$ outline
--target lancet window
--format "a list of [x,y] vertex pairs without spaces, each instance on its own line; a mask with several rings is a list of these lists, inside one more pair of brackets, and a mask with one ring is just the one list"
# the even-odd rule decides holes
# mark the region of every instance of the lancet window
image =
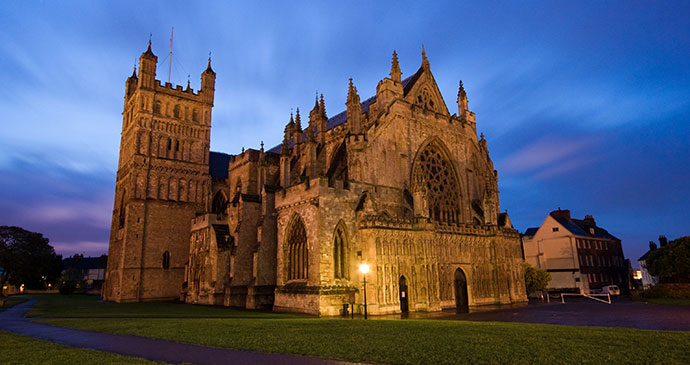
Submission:
[[165,251],[162,256],[162,268],[165,269],[169,269],[170,267],[170,255],[169,251]]
[[344,279],[348,277],[347,262],[347,243],[345,234],[342,227],[340,226],[336,228],[334,236],[333,254],[334,260],[334,277],[337,279]]
[[288,280],[292,280],[307,279],[308,275],[308,251],[306,230],[302,219],[296,216],[288,227],[286,237],[288,260]]
[[425,197],[427,201],[428,211],[428,217],[435,221],[449,223],[455,223],[460,222],[460,188],[451,163],[436,143],[430,143],[418,154],[418,160],[414,166],[418,170],[415,175],[420,175],[424,178],[419,183],[423,183],[425,190]]

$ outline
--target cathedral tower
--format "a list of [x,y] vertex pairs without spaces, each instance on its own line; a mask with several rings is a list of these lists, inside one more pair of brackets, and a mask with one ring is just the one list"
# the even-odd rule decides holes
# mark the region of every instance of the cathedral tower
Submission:
[[116,180],[115,199],[111,227],[106,283],[103,293],[104,299],[122,302],[178,298],[182,289],[185,267],[189,253],[190,221],[198,213],[207,210],[210,181],[208,164],[212,106],[214,98],[215,74],[209,61],[207,69],[201,74],[201,89],[197,93],[188,85],[184,88],[155,80],[157,59],[148,43],[148,48],[139,58],[139,73],[134,72],[126,82],[119,162]]

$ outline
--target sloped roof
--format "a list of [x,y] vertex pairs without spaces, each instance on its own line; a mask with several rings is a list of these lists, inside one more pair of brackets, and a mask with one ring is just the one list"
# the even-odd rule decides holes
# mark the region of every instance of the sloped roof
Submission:
[[642,256],[637,260],[639,261],[646,260],[651,251],[650,249],[649,251],[648,251]]
[[[621,240],[616,237],[612,235],[606,230],[600,227],[593,225],[589,223],[584,220],[576,219],[568,219],[564,217],[557,215],[551,214],[551,217],[557,221],[570,232],[575,235],[587,237],[607,239],[614,240]],[[590,233],[590,228],[594,228],[594,234]]]
[[525,231],[524,236],[534,236],[538,230],[540,228],[538,227],[533,227],[529,228]]
[[[347,111],[345,110],[328,119],[327,122],[327,130],[330,130],[336,127],[345,123],[347,119]],[[409,91],[416,81],[423,72],[421,67],[415,74],[403,80],[402,81],[404,92],[405,95]],[[377,101],[375,95],[361,102],[362,111],[365,113],[369,112],[370,105]],[[275,153],[280,153],[282,145],[278,145],[268,150],[268,152]],[[290,146],[292,146],[292,141],[290,141]]]

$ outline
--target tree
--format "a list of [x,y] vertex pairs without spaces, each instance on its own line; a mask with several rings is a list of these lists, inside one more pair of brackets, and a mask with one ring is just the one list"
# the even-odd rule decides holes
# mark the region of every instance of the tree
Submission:
[[24,284],[27,289],[43,289],[48,284],[52,284],[60,275],[62,268],[61,256],[56,255],[53,247],[48,244],[49,240],[40,233],[31,232],[18,227],[0,226],[0,267],[4,268],[0,276],[0,289],[6,284],[17,285]]
[[551,279],[551,275],[545,270],[536,269],[527,263],[523,263],[525,283],[527,294],[543,290],[546,288]]
[[647,257],[646,262],[648,271],[651,275],[659,277],[660,281],[668,283],[685,283],[690,282],[690,236],[685,236],[672,241],[656,250],[652,250]]

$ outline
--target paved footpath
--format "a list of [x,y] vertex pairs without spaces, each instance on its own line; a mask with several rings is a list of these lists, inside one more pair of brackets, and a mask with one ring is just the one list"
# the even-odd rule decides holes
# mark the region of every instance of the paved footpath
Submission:
[[[404,317],[411,318],[449,320],[513,322],[581,326],[614,327],[655,330],[690,331],[690,306],[657,305],[649,303],[633,302],[625,298],[616,298],[612,304],[605,304],[585,298],[568,298],[565,304],[561,304],[560,299],[554,300],[549,304],[542,304],[538,302],[532,302],[528,305],[517,306],[512,308],[502,308],[487,310],[480,310],[469,313],[458,314],[445,312],[419,313],[410,313]],[[398,314],[379,317],[381,319],[399,319],[403,316]]]
[[215,348],[184,344],[170,341],[127,335],[116,335],[58,327],[34,322],[25,317],[26,312],[36,303],[35,299],[17,305],[5,311],[0,313],[0,329],[69,346],[116,353],[128,356],[138,357],[154,361],[161,361],[169,363],[220,364],[301,364],[315,365],[346,364],[348,363],[311,357],[279,354],[273,354]]

